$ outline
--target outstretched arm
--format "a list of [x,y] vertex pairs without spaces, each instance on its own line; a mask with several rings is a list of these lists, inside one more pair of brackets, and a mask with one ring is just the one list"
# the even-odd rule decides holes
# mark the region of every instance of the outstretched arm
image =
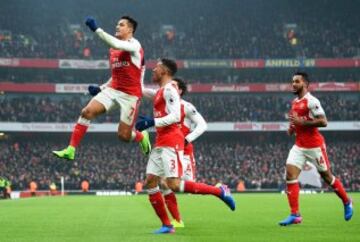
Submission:
[[138,42],[132,41],[128,41],[120,40],[111,35],[107,33],[102,29],[98,27],[95,19],[89,16],[86,20],[85,24],[94,32],[106,43],[111,47],[115,49],[118,49],[126,51],[131,52],[139,51],[141,47]]
[[120,40],[109,34],[104,31],[103,29],[99,28],[94,32],[101,38],[101,39],[111,47],[115,49],[118,49],[126,51],[131,52],[139,51],[141,47],[140,46],[137,42],[135,42]]

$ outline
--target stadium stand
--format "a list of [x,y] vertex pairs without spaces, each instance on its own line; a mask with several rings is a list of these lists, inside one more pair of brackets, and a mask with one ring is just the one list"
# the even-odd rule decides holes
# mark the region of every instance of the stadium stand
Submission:
[[[327,58],[354,57],[360,55],[358,27],[356,23],[360,22],[355,1],[340,6],[334,2],[323,0],[306,4],[302,2],[294,2],[284,5],[281,1],[269,2],[263,1],[260,5],[256,2],[228,1],[223,7],[222,11],[216,11],[218,2],[214,0],[208,1],[205,9],[201,2],[185,1],[164,3],[159,1],[145,2],[138,2],[136,10],[130,4],[111,1],[86,3],[86,12],[81,1],[75,7],[70,0],[65,0],[60,3],[48,4],[37,0],[37,9],[28,8],[29,2],[23,0],[4,5],[0,11],[0,19],[3,38],[1,44],[3,57],[70,58],[106,58],[107,50],[101,42],[95,39],[84,29],[83,20],[87,14],[97,12],[96,16],[104,28],[111,32],[114,24],[119,17],[117,12],[107,11],[111,9],[120,9],[124,12],[131,12],[141,23],[137,34],[146,51],[146,58],[155,59],[161,56],[171,56],[184,59],[261,58],[292,58],[296,57]],[[58,5],[69,10],[59,17],[56,11]],[[157,12],[160,5],[165,8],[178,10],[175,15],[170,11]],[[257,12],[265,11],[267,16],[259,19]],[[184,20],[184,16],[194,16],[191,21]],[[14,9],[22,14],[12,15]],[[318,18],[325,13],[327,18]],[[191,3],[191,8],[184,7]],[[37,28],[28,28],[29,25]]]
[[[267,93],[254,95],[255,94],[245,94],[230,93],[226,94],[195,94],[189,95],[186,99],[194,104],[208,122],[223,121],[286,121],[291,102],[294,97],[292,94],[271,94]],[[85,95],[58,94],[54,95],[37,94],[37,95],[26,96],[17,94],[7,94],[0,96],[0,100],[3,106],[0,110],[0,120],[4,122],[75,122],[81,110],[91,98]],[[322,104],[330,121],[347,121],[359,119],[358,110],[360,110],[360,96],[356,93],[316,93]],[[107,115],[100,117],[93,122],[100,123],[113,122],[117,123],[119,119],[119,111],[115,110]],[[144,99],[141,106],[140,113],[144,115],[148,115],[152,116],[152,103]]]
[[[132,190],[137,180],[143,180],[146,166],[146,159],[139,151],[139,147],[133,144],[128,144],[118,141],[114,135],[89,134],[80,148],[75,161],[67,161],[56,159],[47,151],[62,147],[67,141],[67,135],[23,134],[17,134],[7,140],[0,141],[0,166],[2,173],[12,181],[14,189],[26,190],[31,180],[37,181],[40,189],[46,189],[51,182],[55,181],[59,184],[61,175],[65,177],[65,185],[68,190],[74,189],[79,190],[81,181],[85,179],[89,180],[91,189],[111,189]],[[245,181],[246,189],[281,189],[284,185],[284,165],[289,149],[292,144],[292,139],[283,134],[275,136],[274,133],[264,134],[237,133],[239,134],[208,135],[195,143],[195,154],[197,162],[198,180],[214,184],[218,182],[225,182],[234,190],[240,179]],[[342,179],[346,188],[354,190],[360,189],[360,181],[358,175],[360,171],[360,147],[354,135],[344,133],[342,141],[337,141],[333,134],[328,144],[328,153],[334,173]]]

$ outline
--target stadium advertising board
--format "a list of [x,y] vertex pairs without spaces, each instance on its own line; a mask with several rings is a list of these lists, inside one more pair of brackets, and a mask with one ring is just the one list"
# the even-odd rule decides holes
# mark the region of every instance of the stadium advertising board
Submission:
[[233,62],[232,60],[211,59],[207,60],[185,60],[184,63],[184,67],[187,68],[228,68],[232,68],[234,67]]
[[59,62],[59,68],[62,69],[109,69],[109,62],[106,60],[84,60],[66,59],[60,59]]
[[277,68],[282,67],[280,68],[287,67],[315,67],[315,59],[269,59],[265,60],[265,67],[268,67],[273,68],[271,67]]
[[[192,84],[188,85],[188,91],[191,93],[211,93],[234,92],[289,92],[292,90],[290,83],[275,83],[271,84],[256,83],[252,84]],[[0,82],[0,91],[22,93],[84,93],[84,94],[88,93],[88,86],[97,84],[79,84],[63,83],[55,84],[33,83],[22,83],[4,82]],[[360,83],[354,82],[348,82],[344,83],[338,82],[331,82],[317,83],[311,83],[310,90],[313,91],[317,91],[346,92],[344,91],[356,92],[360,91]],[[146,85],[146,87],[157,89],[157,85]]]
[[[288,128],[288,122],[212,122],[208,124],[208,132],[232,132],[236,131],[240,132],[247,131],[286,131]],[[31,123],[9,122],[0,122],[0,130],[3,132],[61,132],[65,133],[72,132],[74,123],[41,123],[37,122]],[[325,128],[321,128],[321,130],[326,131],[349,131],[360,130],[360,121],[334,121],[329,123],[329,125]],[[92,124],[89,128],[89,132],[99,133],[116,132],[117,128],[117,123],[103,123],[101,124]],[[152,128],[151,132],[155,132]]]
[[[238,69],[261,68],[291,68],[298,67],[307,68],[305,67],[314,68],[344,68],[342,67],[356,68],[360,68],[360,59],[338,58],[334,58],[332,59],[214,59],[192,60],[177,60],[178,68],[180,69],[184,68],[189,69],[214,68],[229,68]],[[0,66],[6,67],[35,68],[71,69],[109,69],[109,65],[108,60],[93,60],[71,59],[42,59],[20,58],[0,58]],[[146,68],[151,69],[155,67],[157,60],[146,60]]]

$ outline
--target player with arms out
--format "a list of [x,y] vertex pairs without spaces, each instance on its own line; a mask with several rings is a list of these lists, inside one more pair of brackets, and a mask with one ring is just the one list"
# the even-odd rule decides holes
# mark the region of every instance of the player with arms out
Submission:
[[288,200],[291,210],[291,214],[285,219],[278,224],[284,226],[301,223],[302,218],[299,212],[299,189],[298,177],[307,160],[314,164],[324,181],[333,188],[335,192],[342,201],[344,206],[344,217],[346,221],[350,220],[353,214],[352,201],[348,196],[340,180],[333,175],[330,168],[330,163],[326,151],[326,147],[324,139],[318,130],[318,127],[327,127],[327,120],[324,111],[318,99],[311,95],[308,89],[309,83],[309,79],[307,74],[303,72],[298,72],[294,74],[292,81],[293,93],[298,96],[293,100],[291,110],[289,115],[290,125],[288,131],[289,135],[296,134],[295,144],[290,151],[286,163],[286,174],[287,194]]
[[[184,173],[182,179],[186,180],[195,181],[196,173],[196,163],[194,158],[192,141],[194,141],[205,132],[207,128],[207,124],[204,118],[197,110],[193,104],[183,99],[182,98],[187,92],[187,86],[185,82],[180,78],[174,77],[173,81],[181,98],[181,127],[182,132],[185,138],[184,155],[182,165]],[[174,220],[170,222],[176,228],[180,228],[185,227],[183,220],[181,218],[177,203],[177,200],[175,194],[172,190],[167,187],[166,183],[163,179],[161,182],[162,194],[163,192],[165,203],[170,213]],[[144,88],[143,93],[144,97],[153,98],[158,90],[148,88]]]
[[95,19],[88,17],[85,23],[97,36],[111,47],[109,51],[109,59],[111,70],[111,77],[108,82],[104,84],[100,87],[96,86],[89,86],[89,93],[94,96],[82,111],[77,123],[72,133],[69,146],[63,150],[59,151],[52,151],[58,157],[73,160],[75,157],[75,151],[87,131],[91,121],[99,115],[104,113],[110,110],[114,107],[119,106],[121,111],[120,120],[118,127],[118,138],[125,142],[134,141],[139,142],[142,150],[144,154],[149,154],[151,149],[149,138],[147,131],[142,133],[133,129],[142,95],[142,83],[145,69],[144,62],[144,55],[143,50],[138,40],[133,37],[137,27],[137,22],[132,18],[128,16],[124,16],[117,22],[115,37],[110,35],[97,26]]
[[148,189],[149,199],[157,215],[160,219],[162,223],[162,227],[154,233],[158,234],[173,233],[174,229],[167,214],[163,197],[160,191],[159,184],[162,177],[166,179],[167,186],[174,192],[181,192],[197,194],[210,194],[218,197],[228,205],[231,210],[235,210],[235,202],[232,197],[228,188],[224,185],[217,187],[191,181],[181,180],[182,172],[182,159],[184,147],[184,136],[181,130],[181,109],[180,98],[172,79],[177,70],[176,62],[168,59],[161,59],[157,64],[153,71],[153,81],[158,84],[160,88],[157,92],[154,98],[154,118],[143,117],[136,123],[136,128],[141,131],[153,126],[156,128],[156,138],[155,147],[151,152],[146,170],[146,185]]

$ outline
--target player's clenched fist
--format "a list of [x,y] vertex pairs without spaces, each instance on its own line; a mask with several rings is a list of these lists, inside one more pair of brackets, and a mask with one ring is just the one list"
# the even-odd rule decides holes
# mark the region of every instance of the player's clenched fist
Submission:
[[92,96],[96,96],[100,91],[101,93],[101,88],[98,86],[93,85],[89,85],[88,88],[89,94]]
[[87,17],[85,23],[94,33],[98,27],[97,28],[96,20],[92,17]]

